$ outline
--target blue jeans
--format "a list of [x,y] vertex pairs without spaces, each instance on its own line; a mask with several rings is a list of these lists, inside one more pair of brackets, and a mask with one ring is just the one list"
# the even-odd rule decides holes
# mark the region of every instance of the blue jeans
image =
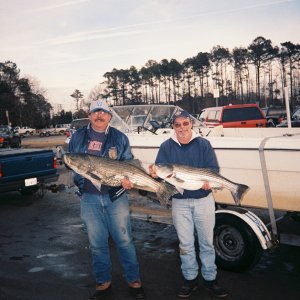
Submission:
[[108,239],[110,234],[115,243],[126,278],[129,283],[140,279],[139,268],[139,264],[137,259],[135,247],[132,238],[128,198],[126,193],[113,202],[110,199],[108,195],[100,195],[84,193],[81,200],[81,217],[87,230],[92,256],[92,266],[97,285],[98,284],[111,281],[111,276],[112,266],[110,256]]
[[217,273],[217,269],[215,263],[215,252],[213,244],[213,231],[215,223],[215,203],[211,192],[208,196],[200,199],[172,199],[172,211],[173,223],[176,229],[180,244],[179,245],[180,249],[181,267],[184,278],[191,281],[197,277],[199,268],[196,255],[195,246],[195,228],[197,233],[200,252],[199,254],[201,262],[201,273],[204,279],[208,281],[215,280]]

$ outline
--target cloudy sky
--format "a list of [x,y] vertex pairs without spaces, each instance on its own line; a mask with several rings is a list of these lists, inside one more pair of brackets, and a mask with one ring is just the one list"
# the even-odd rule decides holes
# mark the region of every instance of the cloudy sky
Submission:
[[159,61],[174,58],[181,62],[185,59],[193,56],[200,52],[209,52],[215,46],[219,45],[231,50],[235,47],[247,47],[256,37],[261,36],[271,40],[275,46],[287,41],[300,44],[300,0],[141,0],[0,0],[0,62],[9,60],[15,62],[20,70],[23,77],[28,75],[37,79],[42,87],[46,89],[48,98],[51,103],[61,103],[66,110],[75,108],[75,100],[69,96],[75,89],[79,89],[86,97],[96,85],[104,80],[102,75],[114,68],[129,68],[133,65],[140,69],[150,58]]

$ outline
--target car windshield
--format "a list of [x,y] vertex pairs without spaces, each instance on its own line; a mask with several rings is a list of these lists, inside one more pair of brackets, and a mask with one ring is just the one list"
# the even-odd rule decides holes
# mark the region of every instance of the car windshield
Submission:
[[300,108],[296,110],[293,115],[293,119],[296,120],[300,120]]
[[70,126],[71,129],[79,130],[77,129],[84,127],[82,126],[87,126],[89,124],[89,120],[88,118],[85,118],[81,119],[77,119],[73,120]]
[[266,117],[268,110],[268,109],[269,108],[263,108],[261,109]]
[[[159,128],[167,128],[171,126],[171,120],[174,114],[181,109],[177,106],[171,105],[161,105],[149,104],[147,105],[139,105],[117,106],[112,106],[112,112],[113,116],[110,124],[121,131],[126,132],[138,131],[139,128],[150,129],[154,126],[154,127]],[[201,122],[193,116],[191,116],[194,126],[201,126]]]

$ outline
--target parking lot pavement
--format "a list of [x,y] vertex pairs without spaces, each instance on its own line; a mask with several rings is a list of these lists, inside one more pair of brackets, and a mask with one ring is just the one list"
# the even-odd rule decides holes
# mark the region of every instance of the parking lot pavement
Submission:
[[[0,194],[0,300],[87,300],[94,290],[94,280],[92,274],[88,241],[79,216],[79,198],[73,194],[75,190],[71,187],[63,192],[55,193],[47,192],[43,199],[24,197],[17,193]],[[276,249],[265,252],[261,260],[253,269],[243,273],[236,273],[219,270],[219,282],[230,291],[230,295],[225,299],[240,300],[248,300],[285,299],[294,300],[299,299],[300,289],[300,247],[281,245]],[[176,233],[172,225],[133,219],[133,234],[141,267],[141,274],[148,300],[176,300],[176,291],[182,281]],[[108,295],[107,300],[124,300],[131,299],[128,293],[127,286],[119,263],[118,256],[111,241],[113,268],[113,281],[112,292]],[[200,278],[198,291],[189,299],[215,299],[203,288]],[[296,231],[299,225],[289,218],[282,226]],[[71,179],[68,173],[62,166],[59,170],[61,174],[60,180],[66,182]]]

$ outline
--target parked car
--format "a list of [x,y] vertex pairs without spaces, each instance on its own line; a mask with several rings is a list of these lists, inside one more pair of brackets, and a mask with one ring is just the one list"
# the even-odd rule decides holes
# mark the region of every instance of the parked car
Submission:
[[61,134],[65,134],[70,127],[70,124],[57,124],[55,127],[55,131],[60,133]]
[[70,124],[57,124],[56,126],[52,128],[48,128],[42,129],[37,130],[37,134],[38,133],[40,137],[47,137],[55,135],[61,135],[66,134],[66,133],[69,129],[70,128]]
[[262,110],[264,113],[266,117],[267,121],[267,127],[275,127],[284,120],[285,117],[286,119],[286,111],[285,107],[279,106],[272,106],[270,107],[266,107],[262,108]]
[[88,125],[89,123],[89,118],[81,118],[79,119],[75,119],[71,122],[70,127],[66,133],[67,138],[65,142],[67,144],[68,144],[73,133],[80,128],[81,128]]
[[40,137],[49,137],[50,135],[54,135],[54,129],[41,129],[37,130],[37,132]]
[[[297,106],[293,113],[291,117],[291,126],[294,127],[300,127],[300,105],[298,108]],[[286,127],[288,126],[287,119],[285,119],[280,123],[275,127]]]
[[24,137],[26,135],[32,135],[34,134],[36,130],[33,128],[27,126],[19,127],[21,126],[16,126],[15,128],[14,126],[14,131],[20,135],[20,136]]
[[199,120],[204,123],[207,127],[214,127],[222,124],[224,128],[235,127],[267,127],[267,121],[265,116],[263,112],[257,104],[242,104],[240,105],[231,105],[205,108],[201,113]]
[[11,126],[7,125],[0,125],[0,147],[2,148],[6,148],[10,147],[13,148],[20,148],[21,144],[21,136],[13,130]]

